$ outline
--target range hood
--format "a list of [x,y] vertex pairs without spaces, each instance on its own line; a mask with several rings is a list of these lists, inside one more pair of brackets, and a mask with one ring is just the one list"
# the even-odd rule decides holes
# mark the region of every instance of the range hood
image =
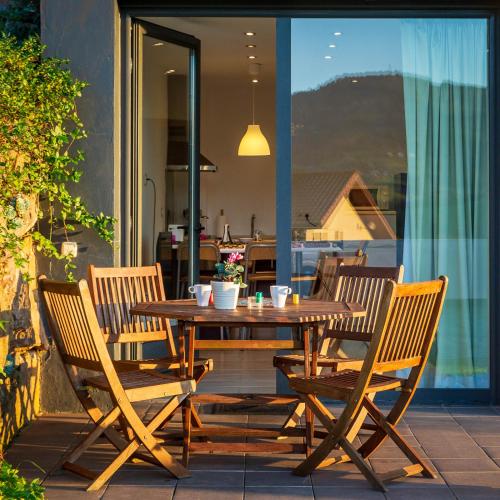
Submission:
[[[168,116],[167,171],[188,172],[188,117],[188,112],[187,105],[188,99],[187,90],[188,86],[186,76],[179,74],[168,75],[167,82]],[[216,172],[217,168],[210,160],[200,153],[199,163],[201,172]]]
[[[188,171],[188,142],[172,140],[168,142],[167,159],[167,171]],[[217,172],[217,166],[213,164],[210,160],[200,153],[199,163],[200,161],[200,172]]]

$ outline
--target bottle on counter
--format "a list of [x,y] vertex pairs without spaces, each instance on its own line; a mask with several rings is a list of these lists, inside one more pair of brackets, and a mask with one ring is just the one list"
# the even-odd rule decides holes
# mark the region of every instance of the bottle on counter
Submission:
[[227,222],[226,220],[226,216],[224,215],[224,211],[225,210],[221,209],[219,214],[216,219],[216,235],[218,238],[222,238],[224,233],[224,228]]

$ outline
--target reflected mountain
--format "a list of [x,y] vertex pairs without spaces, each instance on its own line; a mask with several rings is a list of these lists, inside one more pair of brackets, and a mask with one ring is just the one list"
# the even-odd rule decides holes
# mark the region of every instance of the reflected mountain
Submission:
[[295,170],[306,171],[316,171],[320,170],[337,171],[359,170],[368,183],[391,178],[396,174],[406,171],[406,144],[404,114],[403,75],[392,73],[381,74],[349,75],[338,78],[314,90],[298,92],[292,96],[293,133],[293,165]]

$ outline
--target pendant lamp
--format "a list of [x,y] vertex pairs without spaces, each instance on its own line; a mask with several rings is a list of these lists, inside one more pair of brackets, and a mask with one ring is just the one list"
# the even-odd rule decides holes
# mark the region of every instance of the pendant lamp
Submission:
[[240,142],[238,150],[238,156],[270,156],[270,150],[268,142],[261,130],[260,125],[255,123],[255,83],[252,83],[252,124],[248,125],[247,130]]

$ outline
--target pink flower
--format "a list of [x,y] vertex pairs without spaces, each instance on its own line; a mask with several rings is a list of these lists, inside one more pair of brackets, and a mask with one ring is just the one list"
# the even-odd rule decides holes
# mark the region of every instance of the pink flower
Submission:
[[234,252],[230,254],[228,258],[228,263],[233,264],[243,259],[243,256],[238,252]]

